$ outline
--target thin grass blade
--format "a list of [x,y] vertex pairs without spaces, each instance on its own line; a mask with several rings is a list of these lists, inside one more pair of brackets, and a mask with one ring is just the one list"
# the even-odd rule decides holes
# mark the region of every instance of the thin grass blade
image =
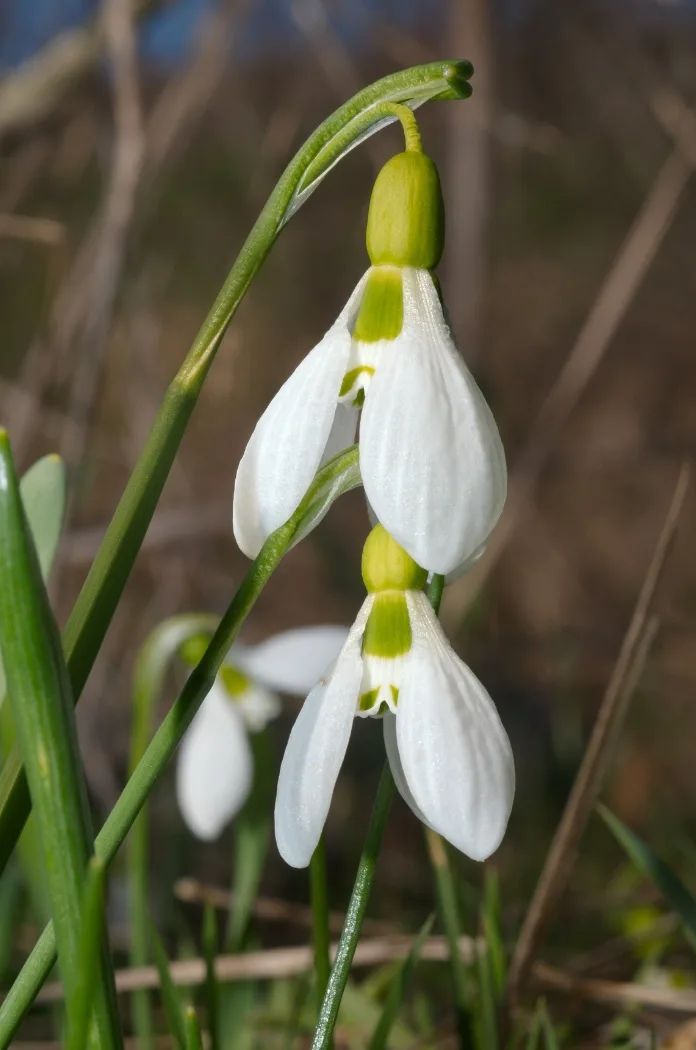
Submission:
[[203,953],[205,961],[206,971],[204,989],[208,1030],[210,1043],[210,1050],[219,1050],[220,1043],[219,1034],[218,985],[215,973],[215,959],[218,949],[218,933],[215,909],[210,902],[206,902],[204,910],[203,923]]
[[696,950],[696,901],[679,877],[654,853],[650,847],[604,806],[600,805],[597,810],[607,826],[635,865],[660,891],[681,920],[686,935],[693,949]]
[[169,1031],[179,1050],[186,1050],[187,1042],[184,1012],[179,993],[171,976],[168,957],[160,936],[153,924],[149,923],[150,942],[152,946],[153,959],[159,975],[162,1001]]
[[203,1050],[201,1031],[196,1012],[194,1006],[188,1006],[185,1011],[185,1022],[186,1050]]
[[81,987],[80,996],[74,1006],[72,1016],[69,1020],[67,1043],[67,1050],[82,1050],[86,1047],[91,1013],[95,979],[99,969],[100,950],[105,931],[104,914],[104,897],[105,867],[103,861],[93,856],[90,861],[85,885],[80,938],[80,970],[85,978]]
[[423,946],[431,932],[435,917],[434,913],[424,923],[415,940],[408,955],[400,967],[396,977],[393,981],[385,1002],[382,1013],[368,1045],[368,1050],[386,1050],[392,1028],[405,999],[413,974],[418,964]]

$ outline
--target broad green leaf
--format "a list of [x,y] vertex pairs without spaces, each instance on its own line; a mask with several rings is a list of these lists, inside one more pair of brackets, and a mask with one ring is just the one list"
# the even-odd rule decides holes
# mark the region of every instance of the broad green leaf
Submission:
[[[56,455],[51,453],[33,464],[21,479],[19,486],[23,506],[38,558],[43,581],[48,579],[58,545],[65,509],[66,483],[64,462]],[[2,660],[0,656],[0,699],[5,695],[5,680]],[[10,750],[3,745],[3,752],[7,754]]]
[[415,939],[408,955],[401,965],[396,978],[393,982],[385,1002],[381,1015],[368,1045],[368,1050],[385,1050],[388,1045],[391,1031],[404,1001],[412,977],[420,958],[420,954],[433,926],[435,916],[431,915],[423,925],[418,935]]
[[685,933],[692,947],[696,950],[696,901],[677,875],[636,835],[607,808],[600,804],[598,811],[603,820],[636,866],[661,892],[682,921]]

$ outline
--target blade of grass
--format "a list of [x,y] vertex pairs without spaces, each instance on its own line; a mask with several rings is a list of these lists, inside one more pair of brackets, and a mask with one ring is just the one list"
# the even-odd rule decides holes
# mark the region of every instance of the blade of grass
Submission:
[[499,882],[497,872],[491,869],[486,869],[484,876],[484,903],[482,914],[483,937],[486,945],[486,953],[490,962],[496,996],[501,999],[506,988],[507,968],[506,951],[501,931]]
[[87,1041],[95,979],[99,968],[100,947],[105,933],[104,912],[104,899],[105,865],[98,858],[92,857],[90,861],[85,885],[80,936],[80,971],[85,977],[81,987],[79,999],[75,1003],[68,1025],[67,1050],[84,1050]]
[[[251,231],[181,367],[167,391],[144,448],[130,478],[65,628],[64,647],[75,701],[80,696],[143,541],[204,382],[226,330],[248,288],[282,228],[318,184],[322,177],[353,147],[393,118],[386,110],[395,103],[405,103],[413,107],[433,99],[461,99],[470,96],[472,68],[469,62],[441,61],[411,68],[388,76],[357,93],[318,127],[289,163]],[[18,752],[0,773],[0,873],[5,866],[31,807]]]
[[310,890],[313,919],[314,972],[319,1005],[323,1000],[330,975],[330,942],[328,894],[324,835],[322,835],[310,863]]
[[392,983],[379,1020],[372,1034],[367,1050],[386,1050],[392,1028],[404,1001],[413,974],[418,964],[424,943],[430,934],[434,921],[435,916],[431,915],[422,926],[408,955],[401,965],[396,977]]
[[218,947],[218,935],[215,909],[210,903],[206,903],[204,910],[203,925],[203,952],[206,970],[204,987],[207,1019],[210,1043],[210,1050],[219,1050],[220,1043],[219,1036],[218,986],[215,974],[215,959]]
[[188,1006],[185,1011],[185,1020],[186,1050],[203,1050],[202,1040],[200,1027],[194,1006]]
[[597,811],[638,870],[656,886],[679,917],[683,925],[685,934],[692,948],[696,951],[696,900],[676,874],[654,853],[652,849],[607,808],[598,804]]
[[384,831],[395,790],[394,782],[388,764],[385,764],[379,784],[344,924],[310,1050],[329,1050],[343,992],[349,977],[351,964],[359,938],[362,922],[368,902]]
[[[161,693],[168,667],[181,645],[189,638],[204,632],[212,632],[217,624],[217,618],[203,614],[185,614],[167,619],[153,630],[140,650],[136,659],[133,682],[133,718],[129,770],[129,775],[133,775],[146,750],[151,738],[154,707]],[[133,966],[145,965],[149,959],[148,940],[148,919],[150,912],[148,897],[148,834],[147,805],[144,804],[131,830],[129,838],[127,864],[129,915],[131,936],[130,961]],[[153,1024],[150,994],[144,990],[134,994],[131,1007],[134,1028],[140,1050],[153,1050]]]
[[[92,831],[85,783],[79,754],[70,686],[56,625],[53,617],[23,507],[7,434],[0,431],[0,641],[13,719],[27,771],[45,869],[69,1020],[78,1006],[87,975],[80,971],[80,937],[83,888],[92,847]],[[94,1045],[110,1049],[122,1046],[113,977],[105,947],[94,988]]]
[[[336,491],[336,478],[349,477],[356,486],[359,478],[357,446],[353,446],[324,465],[318,474],[306,497],[290,520],[269,537],[232,600],[198,665],[194,668],[172,708],[155,735],[95,841],[95,853],[104,859],[107,867],[119,849],[158,777],[170,759],[203,700],[211,688],[221,665],[263,588],[315,506],[320,493],[326,490]],[[5,1049],[10,1043],[17,1027],[55,962],[55,937],[53,924],[48,924],[0,1007],[0,1048]]]
[[162,1000],[167,1024],[170,1034],[180,1050],[186,1050],[187,1040],[184,1013],[178,991],[171,977],[168,957],[161,939],[154,925],[150,921],[149,926],[149,933],[153,959],[159,975]]

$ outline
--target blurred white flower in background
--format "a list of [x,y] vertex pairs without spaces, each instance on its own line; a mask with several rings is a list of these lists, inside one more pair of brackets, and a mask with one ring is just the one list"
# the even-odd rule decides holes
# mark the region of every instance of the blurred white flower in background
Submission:
[[281,711],[279,692],[303,696],[335,659],[347,636],[347,629],[339,626],[316,626],[290,630],[277,635],[256,646],[233,645],[213,687],[203,702],[180,746],[176,774],[176,796],[184,821],[195,836],[206,841],[214,840],[245,804],[252,787],[254,766],[249,734],[261,732]]

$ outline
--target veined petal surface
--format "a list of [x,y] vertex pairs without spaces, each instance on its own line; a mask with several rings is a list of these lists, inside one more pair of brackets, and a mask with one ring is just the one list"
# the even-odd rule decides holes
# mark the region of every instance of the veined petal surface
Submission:
[[[257,424],[238,467],[233,502],[233,528],[239,548],[250,558],[255,557],[270,534],[287,521],[297,508],[310,485],[325,453],[335,419],[339,392],[350,350],[352,329],[366,279],[366,274],[358,284],[338,319],[320,342],[303,360],[277,393]],[[351,421],[342,413],[338,432],[333,435],[334,441],[342,440]]]
[[362,413],[360,436],[360,464],[366,495],[378,519],[420,566],[445,575],[453,571],[485,541],[501,513],[506,494],[507,478],[504,452],[495,421],[482,394],[458,352],[444,318],[437,291],[428,270],[403,269],[404,322],[401,334],[386,347],[382,361],[372,380]]
[[310,692],[292,729],[280,768],[275,808],[275,835],[280,854],[289,865],[300,868],[307,866],[318,843],[328,812],[335,784],[346,753],[356,711],[362,672],[361,641],[372,600],[369,596],[363,605],[333,668]]
[[513,800],[515,783],[514,762],[508,738],[491,699],[481,683],[452,650],[424,593],[409,592],[407,596],[413,631],[413,647],[409,659],[408,674],[402,682],[396,714],[397,744],[405,778],[417,806],[434,829],[457,848],[475,860],[483,860],[497,849],[505,832]]
[[223,686],[216,683],[203,702],[182,742],[179,752],[176,773],[176,792],[179,808],[187,825],[194,835],[205,841],[213,841],[244,804],[251,788],[253,773],[253,759],[242,715],[237,704],[228,697]]
[[234,649],[231,655],[233,661],[247,676],[272,689],[304,697],[336,659],[349,634],[347,627],[328,625],[318,625],[293,629],[279,633],[256,646],[246,647],[241,651]]

